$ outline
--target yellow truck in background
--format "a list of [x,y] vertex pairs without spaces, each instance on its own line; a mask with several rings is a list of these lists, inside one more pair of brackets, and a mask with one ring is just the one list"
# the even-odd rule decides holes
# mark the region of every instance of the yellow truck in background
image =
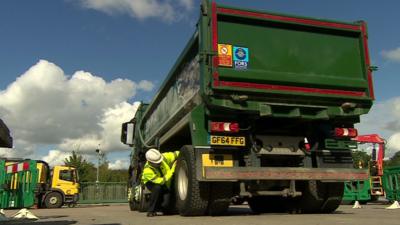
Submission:
[[[75,206],[79,198],[79,192],[80,188],[78,180],[78,174],[76,168],[65,166],[55,166],[51,170],[49,165],[45,161],[37,160],[38,178],[38,182],[36,190],[36,197],[35,202],[39,208],[59,208],[65,205],[71,207]],[[6,159],[6,165],[9,165],[23,161],[22,159]]]

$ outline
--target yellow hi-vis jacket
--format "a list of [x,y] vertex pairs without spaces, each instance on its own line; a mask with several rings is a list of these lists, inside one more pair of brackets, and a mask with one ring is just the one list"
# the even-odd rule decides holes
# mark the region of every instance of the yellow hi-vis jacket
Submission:
[[156,184],[165,185],[169,188],[170,188],[171,184],[171,179],[173,176],[175,168],[175,166],[173,166],[179,155],[179,151],[174,151],[176,152],[167,152],[162,154],[163,156],[163,160],[158,168],[154,167],[148,162],[146,162],[142,175],[142,181],[145,185],[149,181]]

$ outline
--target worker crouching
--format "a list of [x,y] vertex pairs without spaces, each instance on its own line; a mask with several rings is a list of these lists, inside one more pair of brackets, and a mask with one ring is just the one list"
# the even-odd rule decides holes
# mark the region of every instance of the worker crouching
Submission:
[[145,185],[151,192],[147,215],[149,217],[156,216],[158,211],[167,209],[170,204],[172,194],[171,193],[172,191],[171,186],[176,165],[176,161],[179,155],[179,151],[171,152],[167,152],[162,154],[156,149],[149,149],[145,155],[147,161],[144,167],[142,177],[142,181]]

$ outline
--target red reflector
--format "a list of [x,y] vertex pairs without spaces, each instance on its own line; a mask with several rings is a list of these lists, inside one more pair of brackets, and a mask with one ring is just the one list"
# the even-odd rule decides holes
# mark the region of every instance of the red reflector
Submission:
[[229,127],[229,128],[231,132],[235,132],[235,133],[239,132],[240,128],[239,129],[239,124],[237,123],[231,123]]
[[335,128],[334,135],[337,137],[354,137],[358,136],[358,132],[357,129],[353,128]]
[[29,162],[24,162],[23,167],[23,169],[24,171],[29,170],[30,166]]
[[224,131],[223,127],[223,123],[219,122],[211,122],[211,128],[210,128],[212,132],[222,132]]
[[239,132],[240,128],[238,123],[220,122],[211,122],[210,124],[210,128],[211,132],[230,132],[235,133]]

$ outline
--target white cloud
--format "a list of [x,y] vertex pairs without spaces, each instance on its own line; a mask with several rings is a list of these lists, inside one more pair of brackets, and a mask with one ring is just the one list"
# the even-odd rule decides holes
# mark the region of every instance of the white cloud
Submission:
[[0,157],[4,155],[16,157],[26,157],[35,153],[39,146],[51,145],[60,150],[67,151],[78,150],[84,153],[91,153],[100,144],[102,151],[107,152],[128,149],[119,142],[121,123],[127,121],[133,117],[138,105],[126,102],[135,95],[137,90],[150,91],[154,85],[149,81],[141,81],[137,83],[126,79],[117,79],[107,83],[104,79],[88,72],[80,71],[75,72],[71,77],[67,76],[60,67],[45,60],[41,60],[18,78],[4,90],[0,90],[0,116],[9,127],[14,138],[15,151],[9,150],[0,150]]
[[128,169],[129,165],[129,161],[127,160],[119,160],[119,159],[114,162],[110,162],[109,165],[109,169],[114,170],[124,170]]
[[176,1],[168,0],[80,0],[83,7],[87,8],[101,11],[110,14],[127,14],[134,18],[142,19],[153,18],[159,18],[170,22],[181,18],[181,15],[186,13],[193,8],[193,4],[194,0],[174,0]]
[[16,157],[16,153],[15,149],[5,148],[0,148],[0,159],[1,157],[8,158],[16,158],[17,156]]
[[82,152],[94,152],[95,149],[99,147],[104,152],[116,150],[127,149],[127,146],[122,144],[120,141],[121,124],[124,122],[129,121],[133,116],[139,105],[138,101],[132,105],[125,102],[123,102],[110,108],[105,109],[103,114],[98,124],[100,127],[100,132],[93,134],[88,134],[78,138],[68,138],[63,140],[59,147],[63,150],[67,151],[73,149],[78,149]]
[[369,114],[362,116],[360,124],[357,124],[359,134],[378,134],[387,140],[386,151],[386,157],[390,157],[394,155],[397,151],[400,151],[400,97],[396,97],[382,102],[376,102],[371,110]]
[[138,87],[140,89],[145,91],[149,91],[153,90],[154,86],[155,85],[151,82],[146,80],[143,80],[139,82]]
[[389,149],[393,149],[400,150],[400,132],[396,133],[391,136],[390,137],[387,142],[387,145]]
[[60,150],[50,150],[48,154],[41,159],[46,162],[51,166],[60,165],[64,165],[64,161],[66,157],[67,159],[71,154],[71,153],[59,151]]
[[397,48],[392,50],[383,50],[381,53],[381,54],[384,58],[389,60],[392,61],[396,62],[400,62],[400,47]]

